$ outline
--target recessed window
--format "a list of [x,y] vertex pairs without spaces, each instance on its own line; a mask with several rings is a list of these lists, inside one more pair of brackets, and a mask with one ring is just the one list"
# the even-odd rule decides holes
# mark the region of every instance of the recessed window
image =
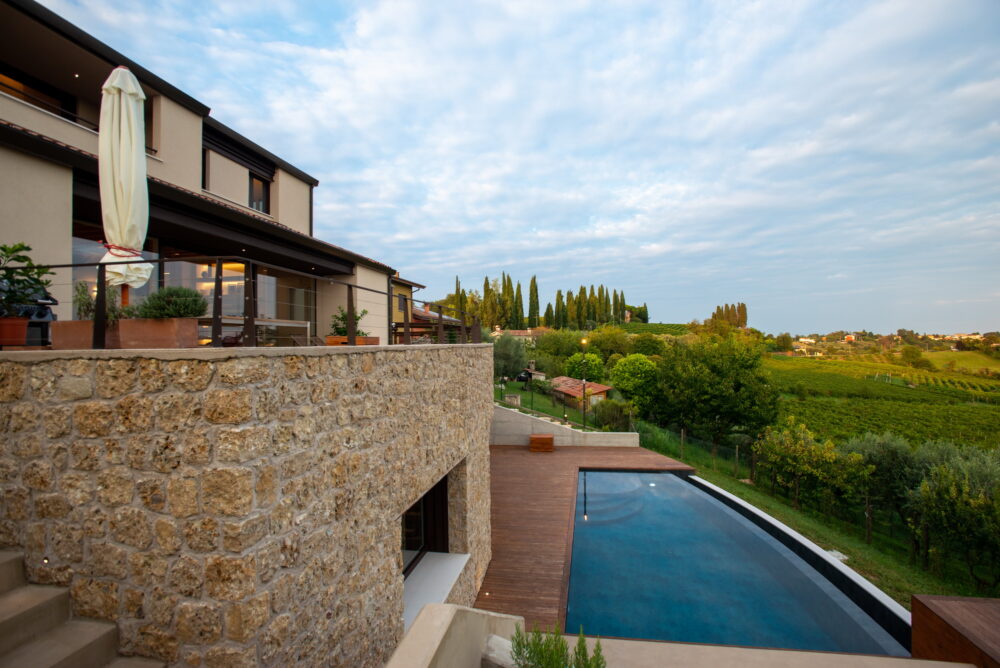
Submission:
[[269,182],[257,176],[251,174],[249,184],[249,207],[263,213],[269,213]]
[[448,552],[448,494],[446,477],[442,479],[402,515],[402,538],[403,572],[405,578],[427,552]]

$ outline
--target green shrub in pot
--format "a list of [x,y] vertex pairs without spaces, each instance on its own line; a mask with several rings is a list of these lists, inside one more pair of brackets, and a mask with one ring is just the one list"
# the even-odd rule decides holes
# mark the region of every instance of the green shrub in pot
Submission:
[[194,289],[175,286],[163,288],[149,295],[139,306],[137,310],[137,317],[154,319],[177,318],[196,318],[205,314],[209,306],[204,296]]

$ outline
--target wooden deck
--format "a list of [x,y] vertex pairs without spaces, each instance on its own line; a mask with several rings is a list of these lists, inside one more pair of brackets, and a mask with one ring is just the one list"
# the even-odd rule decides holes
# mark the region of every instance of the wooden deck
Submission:
[[632,447],[557,447],[554,452],[530,452],[527,446],[491,446],[492,538],[492,559],[474,607],[498,612],[524,616],[528,630],[537,624],[546,629],[557,623],[564,628],[566,600],[578,474],[580,468],[656,471],[694,471],[690,466],[644,449]]

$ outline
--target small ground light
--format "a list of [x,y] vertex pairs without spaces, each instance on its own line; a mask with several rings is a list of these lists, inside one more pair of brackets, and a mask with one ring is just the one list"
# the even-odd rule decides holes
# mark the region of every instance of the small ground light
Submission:
[[649,482],[649,486],[651,487],[655,487],[656,485],[656,484],[651,482],[650,484]]

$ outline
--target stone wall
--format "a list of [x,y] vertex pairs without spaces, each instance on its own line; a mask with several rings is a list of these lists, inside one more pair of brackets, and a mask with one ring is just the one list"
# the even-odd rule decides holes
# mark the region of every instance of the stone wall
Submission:
[[70,586],[74,613],[118,622],[122,652],[158,658],[175,665],[234,666],[250,665],[381,666],[402,636],[401,513],[449,472],[450,547],[473,556],[450,598],[471,606],[490,559],[489,452],[492,359],[489,345],[366,348],[228,349],[177,351],[103,351],[60,353],[0,353],[0,546],[23,548],[30,581]]

